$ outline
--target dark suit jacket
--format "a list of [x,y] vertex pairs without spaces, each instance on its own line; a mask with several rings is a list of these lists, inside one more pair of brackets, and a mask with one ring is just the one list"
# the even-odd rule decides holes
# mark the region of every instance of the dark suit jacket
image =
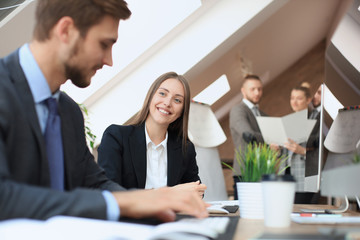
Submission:
[[[249,107],[242,101],[238,105],[234,106],[230,111],[229,122],[232,138],[234,145],[235,149],[241,148],[241,152],[245,150],[247,145],[243,138],[243,133],[246,132],[250,133],[255,137],[256,142],[260,143],[264,142],[261,132],[256,119],[253,113]],[[237,162],[235,156],[233,166],[236,172],[240,175],[240,167]],[[266,116],[265,112],[260,111],[261,116]]]
[[[147,156],[145,130],[145,124],[138,126],[131,126],[110,125],[105,131],[100,145],[98,149],[98,162],[101,167],[105,169],[106,175],[112,180],[126,188],[145,188],[147,163]],[[199,180],[198,171],[198,167],[196,163],[196,152],[192,143],[188,140],[186,155],[183,155],[182,144],[182,139],[175,134],[168,132],[167,153],[168,162],[167,179],[167,185],[170,186]]]
[[319,144],[320,138],[319,140],[320,128],[320,113],[319,113],[316,118],[317,122],[316,122],[312,131],[307,141],[306,148],[306,159],[305,172],[305,176],[309,176],[316,175],[318,174],[319,162],[319,148],[320,142]]
[[65,168],[65,193],[49,189],[50,183],[48,164],[46,157],[44,139],[41,132],[32,94],[19,62],[18,50],[0,61],[0,219],[19,218],[27,218],[46,219],[55,215],[66,215],[106,219],[106,203],[100,191],[91,190],[86,188],[95,188],[111,190],[124,190],[120,186],[107,179],[103,170],[98,167],[87,147],[85,137],[83,116],[77,104],[69,97],[65,93],[61,93],[59,100],[59,111],[61,118]]

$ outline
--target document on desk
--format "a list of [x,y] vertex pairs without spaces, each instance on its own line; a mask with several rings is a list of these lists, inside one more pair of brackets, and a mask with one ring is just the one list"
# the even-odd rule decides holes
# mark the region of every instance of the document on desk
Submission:
[[273,143],[282,146],[288,141],[288,137],[298,143],[306,142],[317,120],[311,119],[307,119],[307,109],[301,111],[292,113],[282,117],[268,117],[262,116],[256,117],[257,122],[265,142],[269,144]]
[[1,239],[34,239],[43,240],[54,239],[52,240],[68,239],[107,240],[111,239],[134,240],[146,240],[151,233],[154,226],[151,226],[138,224],[124,223],[110,221],[82,218],[63,216],[56,216],[44,221],[26,219],[22,219],[2,221],[0,225],[0,233]]
[[[0,233],[1,239],[32,239],[34,238],[42,240],[55,239],[76,239],[99,240],[108,240],[112,239],[125,240],[151,240],[155,239],[182,240],[202,240],[210,238],[216,239],[218,233],[214,230],[199,226],[191,222],[185,226],[182,222],[165,223],[157,226],[141,224],[109,221],[74,217],[64,216],[56,216],[44,221],[24,219],[2,221],[0,225]],[[203,234],[197,235],[187,233],[186,229],[190,227],[204,229]],[[197,229],[193,231],[199,231]]]

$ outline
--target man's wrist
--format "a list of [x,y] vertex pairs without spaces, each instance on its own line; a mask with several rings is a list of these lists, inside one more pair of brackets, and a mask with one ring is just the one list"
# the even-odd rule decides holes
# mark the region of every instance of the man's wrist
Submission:
[[116,199],[111,192],[107,191],[102,191],[102,194],[105,200],[106,204],[106,209],[107,220],[115,221],[119,220],[120,214],[120,209],[116,200]]

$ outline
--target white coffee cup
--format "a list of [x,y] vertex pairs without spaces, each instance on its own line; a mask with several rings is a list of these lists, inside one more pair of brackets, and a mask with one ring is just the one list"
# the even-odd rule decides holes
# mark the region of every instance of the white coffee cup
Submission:
[[293,205],[295,193],[295,182],[294,178],[290,175],[282,175],[280,176],[273,174],[269,175],[264,175],[262,178],[263,204],[264,204],[264,223],[266,227],[289,227],[291,222],[291,214],[293,210]]

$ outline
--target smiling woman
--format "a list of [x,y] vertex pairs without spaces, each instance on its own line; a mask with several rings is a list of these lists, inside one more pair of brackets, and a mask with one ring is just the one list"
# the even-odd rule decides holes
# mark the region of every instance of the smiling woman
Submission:
[[311,97],[309,87],[299,86],[292,89],[290,99],[290,104],[293,111],[297,112],[305,109],[308,108],[308,104],[310,104],[312,98]]
[[183,76],[173,72],[169,72],[158,77],[149,89],[142,108],[131,122],[127,126],[115,125],[109,126],[105,131],[100,145],[98,151],[98,162],[101,167],[105,169],[106,175],[112,180],[127,188],[143,188],[148,189],[178,185],[179,188],[195,188],[202,197],[207,186],[200,184],[200,179],[198,175],[198,167],[196,161],[196,154],[194,146],[188,139],[188,121],[190,101],[190,89],[187,81]]

